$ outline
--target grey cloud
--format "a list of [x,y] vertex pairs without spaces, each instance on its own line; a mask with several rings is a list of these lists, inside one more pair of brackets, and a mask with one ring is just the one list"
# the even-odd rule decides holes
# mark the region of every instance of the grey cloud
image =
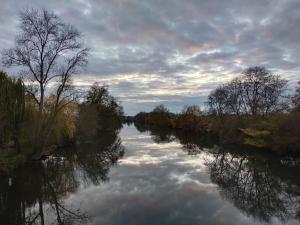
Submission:
[[[124,83],[114,83],[111,87],[115,95],[125,101],[127,97],[121,98],[130,92],[140,93],[140,88],[157,89],[173,89],[176,84],[178,89],[187,88],[186,83],[194,84],[194,94],[198,95],[197,86],[203,86],[205,82],[213,82],[212,88],[238,74],[248,66],[263,65],[287,78],[294,79],[290,82],[295,84],[295,79],[299,79],[300,65],[299,61],[300,55],[300,2],[296,0],[257,0],[249,1],[231,0],[227,1],[219,0],[213,1],[183,0],[113,0],[109,1],[83,0],[62,1],[26,0],[22,1],[12,0],[0,0],[0,49],[13,46],[13,38],[17,31],[18,17],[18,11],[28,8],[44,8],[54,11],[65,21],[74,25],[83,33],[86,44],[91,48],[89,65],[84,73],[94,76],[94,80],[111,79],[122,76],[126,78],[129,74],[138,74],[142,76],[155,75],[160,78],[146,84],[144,80],[135,80],[136,84]],[[183,102],[201,104],[203,100],[199,94],[198,101],[192,100],[187,96],[179,93],[176,97],[180,96],[185,100],[172,104],[172,110],[182,107]],[[151,107],[154,103],[134,104],[130,103],[131,109],[125,106],[125,111],[135,112]],[[143,99],[148,97],[141,93]],[[163,102],[164,98],[157,95]],[[84,75],[79,76],[84,80]]]

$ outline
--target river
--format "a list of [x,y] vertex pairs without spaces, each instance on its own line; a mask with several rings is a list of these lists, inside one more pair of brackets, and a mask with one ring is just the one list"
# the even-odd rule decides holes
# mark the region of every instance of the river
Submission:
[[88,143],[75,147],[63,149],[42,163],[31,163],[17,170],[9,176],[0,178],[0,225],[39,224],[43,225],[58,224],[126,225],[169,225],[226,224],[230,225],[239,224],[300,224],[300,159],[293,157],[279,157],[254,149],[222,148],[215,144],[213,140],[204,141],[199,137],[188,134],[182,134],[170,131],[156,130],[149,130],[139,127],[125,125],[119,133],[103,134],[96,143]]

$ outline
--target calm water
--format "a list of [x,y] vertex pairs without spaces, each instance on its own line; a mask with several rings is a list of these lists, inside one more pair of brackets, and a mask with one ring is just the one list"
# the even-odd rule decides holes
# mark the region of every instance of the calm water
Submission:
[[218,147],[212,140],[196,138],[191,135],[156,130],[148,131],[140,127],[136,129],[133,125],[124,127],[119,134],[113,133],[103,134],[96,143],[82,144],[75,148],[64,150],[42,163],[32,163],[17,171],[9,177],[0,178],[0,225],[21,224],[83,224],[104,225],[108,224],[117,225],[165,225],[230,224],[300,224],[300,183],[299,176],[300,160],[293,158],[274,158],[267,154],[262,154],[254,150],[250,150],[251,154],[244,154],[241,149],[235,150],[229,148],[225,149]]

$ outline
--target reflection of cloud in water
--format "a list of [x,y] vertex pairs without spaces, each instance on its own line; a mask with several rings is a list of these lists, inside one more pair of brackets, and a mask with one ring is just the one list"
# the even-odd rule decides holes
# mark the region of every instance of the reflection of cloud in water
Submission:
[[155,157],[148,155],[142,155],[140,156],[132,156],[119,161],[119,164],[122,165],[140,165],[153,164],[157,164],[162,163],[162,159],[157,157]]
[[[175,181],[177,185],[182,185],[186,183],[197,184],[197,186],[205,188],[213,188],[217,186],[217,185],[210,183],[205,183],[201,182],[198,180],[194,178],[193,179],[189,173],[178,174],[172,173],[170,175],[170,179]],[[207,191],[210,189],[206,189]]]
[[[138,142],[135,144],[131,142],[130,147],[134,147],[134,149],[131,149],[131,155],[128,156],[119,161],[120,166],[121,165],[137,165],[158,164],[162,164],[167,162],[173,159],[177,159],[178,157],[178,153],[174,151],[174,149],[178,149],[182,146],[180,144],[176,142],[160,144],[154,143],[140,143]],[[126,146],[126,142],[122,142],[125,144]]]
[[[70,195],[66,201],[66,204],[76,205],[82,203],[82,208],[89,213],[91,225],[105,224],[118,225],[152,225],[157,224],[161,225],[172,224],[180,225],[193,224],[230,224],[234,225],[243,224],[262,224],[259,222],[244,214],[231,203],[220,196],[219,188],[216,184],[212,183],[209,172],[206,166],[207,161],[213,160],[213,156],[206,152],[201,152],[197,155],[189,155],[183,151],[182,146],[176,141],[168,143],[159,144],[155,143],[151,140],[151,136],[146,133],[141,134],[131,127],[125,127],[121,134],[122,138],[122,142],[125,146],[126,150],[124,158],[120,159],[118,165],[111,168],[109,175],[109,181],[98,185],[93,184],[80,190],[76,193]],[[272,218],[271,224],[282,224],[282,222]],[[287,224],[297,224],[297,221],[291,220]]]
[[142,139],[146,139],[150,136],[146,135],[141,134],[137,135],[131,136],[126,137],[126,140],[123,140],[123,144],[124,142],[126,143],[130,142],[129,143],[133,141],[134,140],[138,141],[138,140]]

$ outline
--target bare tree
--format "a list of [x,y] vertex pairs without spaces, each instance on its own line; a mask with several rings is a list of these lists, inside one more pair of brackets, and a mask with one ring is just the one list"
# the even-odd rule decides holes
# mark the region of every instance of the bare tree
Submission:
[[170,112],[169,109],[168,109],[162,104],[157,106],[153,109],[153,112],[160,113],[169,113]]
[[270,78],[269,77],[269,73],[265,68],[261,67],[253,67],[246,69],[243,73],[243,84],[244,94],[243,96],[247,105],[249,109],[249,113],[252,115],[256,115],[260,112],[259,111],[261,100],[261,91],[263,87],[262,86],[266,83],[267,83]]
[[195,105],[191,105],[189,106],[185,106],[182,111],[181,114],[191,116],[201,116],[202,114],[202,112],[199,106]]
[[209,107],[210,112],[219,116],[223,116],[226,112],[227,94],[227,92],[224,87],[221,86],[216,89],[217,90],[212,91],[208,97],[208,101],[207,103]]
[[282,95],[287,82],[286,80],[282,79],[278,76],[273,74],[264,67],[250,67],[244,71],[242,79],[243,79],[244,99],[245,102],[248,107],[249,114],[256,116],[257,115],[264,115],[273,112],[282,111],[281,97],[283,97]]
[[246,108],[245,103],[243,97],[243,84],[241,80],[242,79],[237,78],[235,80],[234,78],[231,82],[224,86],[224,88],[227,94],[226,105],[226,106],[228,109],[227,111],[234,114],[238,116],[243,112],[246,112]]
[[207,103],[211,112],[218,115],[229,114],[237,115],[238,116],[243,114],[256,116],[261,115],[266,115],[271,113],[283,111],[288,108],[284,93],[287,81],[270,72],[263,67],[251,67],[244,71],[241,77],[235,79],[221,86],[212,92],[208,97],[208,101]]
[[23,68],[22,73],[30,84],[27,87],[27,91],[35,101],[38,107],[38,119],[35,134],[35,146],[36,150],[40,150],[43,146],[48,128],[42,126],[45,124],[44,111],[45,98],[49,84],[53,85],[53,91],[55,98],[51,118],[53,119],[64,104],[67,104],[72,96],[71,89],[71,79],[74,74],[78,72],[80,67],[84,66],[87,62],[88,49],[83,47],[81,39],[81,35],[73,26],[64,23],[54,14],[45,10],[36,10],[32,9],[20,13],[20,33],[17,35],[14,48],[5,50],[2,55],[2,61],[5,66],[20,66]]

